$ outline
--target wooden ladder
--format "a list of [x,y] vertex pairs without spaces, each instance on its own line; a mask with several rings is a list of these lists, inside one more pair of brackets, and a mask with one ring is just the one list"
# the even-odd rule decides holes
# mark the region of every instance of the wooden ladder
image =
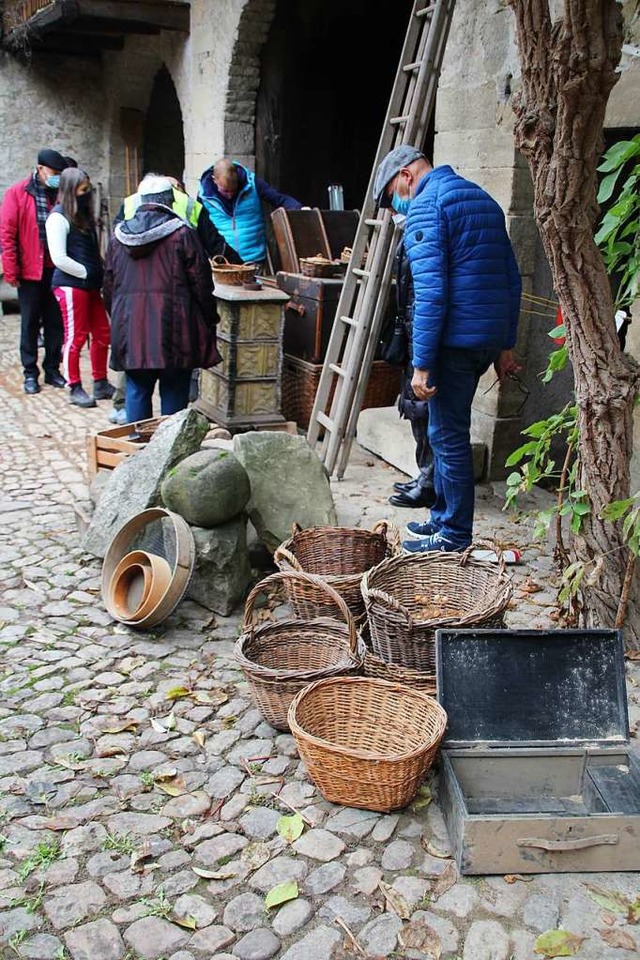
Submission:
[[404,143],[421,149],[435,102],[435,96],[446,43],[456,0],[415,0],[388,108],[356,234],[349,266],[339,301],[307,433],[308,443],[315,448],[322,432],[324,436],[317,452],[330,474],[337,470],[338,478],[344,476],[388,298],[397,238],[390,211],[380,209],[376,216],[373,186],[378,165],[389,151]]

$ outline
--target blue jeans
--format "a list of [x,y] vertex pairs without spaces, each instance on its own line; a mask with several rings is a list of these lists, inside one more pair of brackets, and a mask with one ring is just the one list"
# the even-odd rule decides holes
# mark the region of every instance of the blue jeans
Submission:
[[479,379],[497,357],[496,349],[464,349],[441,347],[438,351],[436,367],[430,374],[430,383],[437,387],[437,392],[429,403],[429,417],[428,436],[434,459],[434,482],[436,501],[430,512],[432,521],[437,525],[444,536],[461,549],[472,542],[474,503],[474,476],[470,434],[471,406]]
[[156,383],[159,382],[162,415],[173,414],[187,407],[189,400],[189,392],[192,370],[165,369],[159,370],[130,370],[126,372],[126,386],[125,403],[128,422],[152,418],[152,398]]

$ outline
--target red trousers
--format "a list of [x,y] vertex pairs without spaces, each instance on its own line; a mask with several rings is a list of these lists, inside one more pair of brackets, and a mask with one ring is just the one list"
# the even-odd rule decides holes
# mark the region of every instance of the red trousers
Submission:
[[64,330],[63,357],[63,374],[70,387],[81,382],[80,367],[80,353],[90,335],[90,356],[93,381],[107,379],[107,361],[110,342],[110,329],[108,317],[99,290],[85,290],[66,286],[54,288],[53,292],[61,311]]

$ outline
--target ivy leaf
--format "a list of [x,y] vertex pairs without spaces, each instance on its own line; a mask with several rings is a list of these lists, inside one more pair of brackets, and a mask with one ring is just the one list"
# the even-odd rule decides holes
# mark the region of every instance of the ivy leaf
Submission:
[[640,897],[638,897],[629,907],[627,915],[627,922],[631,924],[636,924],[640,923]]
[[297,898],[299,895],[298,884],[294,879],[293,881],[286,881],[275,886],[268,892],[265,901],[265,908],[270,909]]
[[288,843],[291,843],[300,837],[304,829],[304,822],[299,813],[291,816],[284,815],[278,820],[276,830]]
[[548,931],[542,934],[536,939],[534,947],[534,952],[542,955],[547,958],[570,956],[575,956],[584,938],[570,932],[560,929]]

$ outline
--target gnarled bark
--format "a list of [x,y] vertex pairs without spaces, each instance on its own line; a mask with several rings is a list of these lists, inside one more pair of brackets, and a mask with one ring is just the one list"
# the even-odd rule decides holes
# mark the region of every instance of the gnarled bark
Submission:
[[[568,349],[573,368],[580,430],[579,445],[580,487],[588,493],[592,512],[584,517],[580,533],[571,538],[570,550],[573,558],[588,563],[598,574],[580,593],[581,618],[585,626],[614,626],[625,577],[628,555],[620,525],[600,520],[600,512],[610,501],[629,497],[629,463],[632,450],[632,410],[640,382],[639,366],[620,350],[613,320],[614,308],[604,262],[593,240],[598,212],[596,169],[603,150],[603,128],[606,105],[615,82],[622,41],[622,17],[616,0],[565,0],[563,20],[552,24],[547,0],[510,0],[515,14],[523,85],[515,100],[515,143],[528,161],[534,184],[534,212],[564,316]],[[629,594],[627,641],[630,647],[640,648],[639,584],[636,577]]]

